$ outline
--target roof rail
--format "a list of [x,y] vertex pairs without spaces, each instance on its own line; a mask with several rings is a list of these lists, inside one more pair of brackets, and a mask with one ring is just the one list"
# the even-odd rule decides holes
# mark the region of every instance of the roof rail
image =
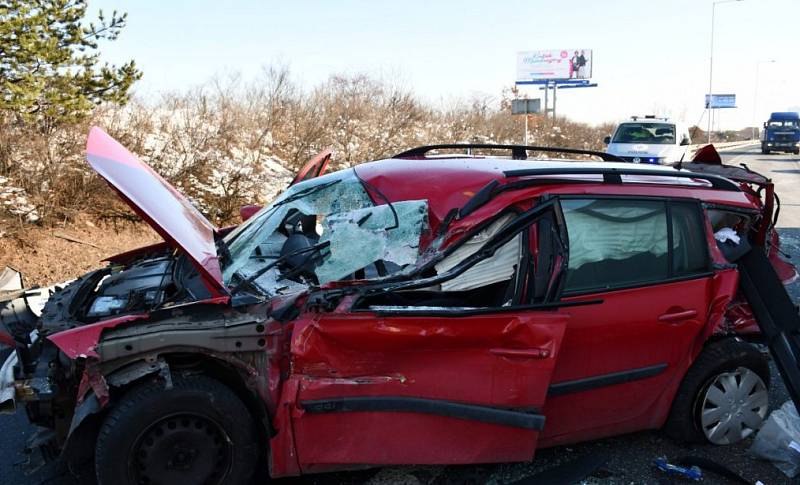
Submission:
[[732,191],[740,191],[739,185],[723,177],[684,170],[647,170],[634,168],[600,167],[565,167],[563,168],[552,168],[522,169],[505,171],[504,176],[508,178],[518,177],[547,175],[554,176],[585,175],[603,175],[603,183],[622,183],[622,175],[669,177],[704,180],[710,183],[713,189]]
[[416,147],[393,156],[392,158],[424,158],[428,152],[441,149],[462,149],[466,150],[479,149],[487,149],[510,150],[513,159],[526,160],[528,151],[533,151],[587,155],[595,156],[600,158],[604,161],[625,162],[617,156],[602,152],[589,150],[570,148],[537,146],[496,144],[440,144],[438,145],[432,145]]

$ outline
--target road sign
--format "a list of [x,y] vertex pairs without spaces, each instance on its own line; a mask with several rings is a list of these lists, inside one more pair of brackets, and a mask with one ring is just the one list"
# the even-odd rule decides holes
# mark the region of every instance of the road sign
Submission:
[[517,83],[526,83],[532,81],[562,79],[590,79],[592,75],[593,58],[591,49],[555,49],[551,50],[525,51],[517,53]]
[[511,107],[513,115],[530,114],[541,113],[541,99],[537,98],[533,99],[513,99]]
[[736,108],[736,94],[714,94],[708,95],[708,93],[705,97],[705,109],[730,108]]

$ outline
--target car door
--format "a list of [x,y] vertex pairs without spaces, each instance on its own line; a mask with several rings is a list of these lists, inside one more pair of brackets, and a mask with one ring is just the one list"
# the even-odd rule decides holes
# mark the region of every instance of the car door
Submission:
[[570,315],[562,346],[562,353],[555,370],[545,411],[549,421],[546,436],[548,444],[574,441],[660,426],[666,416],[673,395],[691,360],[694,344],[707,322],[715,283],[709,257],[707,238],[700,204],[696,202],[655,199],[581,196],[561,200],[569,241],[570,252],[563,299],[572,302],[602,300],[598,305],[569,307],[562,310]]
[[325,149],[307,162],[295,175],[289,186],[324,175],[327,170],[331,158],[333,153],[332,149]]
[[[503,306],[509,293],[501,289],[493,293],[501,298],[491,305],[467,300],[468,307],[445,306],[446,291],[438,291],[439,303],[351,307],[347,311],[309,315],[294,323],[290,374],[284,386],[283,407],[291,409],[291,426],[299,469],[306,472],[343,465],[364,464],[446,464],[524,460],[532,458],[540,432],[546,427],[542,413],[568,316],[548,307],[514,304]],[[442,272],[449,279],[420,283],[419,295],[430,294],[432,285],[452,281],[459,275],[466,277],[458,284],[441,284],[440,288],[457,288],[459,296],[471,284],[489,275],[492,289],[498,284],[494,267],[469,271],[493,256],[507,262],[508,245],[519,239],[504,234],[502,229],[482,249],[465,258],[473,263],[459,263]],[[509,222],[519,234],[528,230],[525,216]],[[484,250],[498,237],[506,241],[495,251]],[[406,288],[402,298],[413,298],[413,290]],[[507,282],[510,288],[521,288],[513,278]],[[470,294],[487,293],[480,287]],[[511,262],[514,271],[520,264]]]

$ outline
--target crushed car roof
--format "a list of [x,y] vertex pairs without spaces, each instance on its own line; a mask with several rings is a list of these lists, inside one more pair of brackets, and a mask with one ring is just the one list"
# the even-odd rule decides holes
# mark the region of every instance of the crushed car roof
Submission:
[[[436,156],[417,159],[392,158],[361,164],[354,167],[359,177],[382,192],[390,201],[430,199],[430,210],[441,220],[451,208],[459,208],[483,188],[493,181],[505,186],[518,178],[506,177],[507,173],[524,170],[531,177],[535,178],[537,170],[552,179],[552,173],[564,170],[564,174],[558,184],[575,190],[575,184],[580,184],[578,191],[588,193],[613,193],[696,198],[703,201],[747,207],[753,207],[753,201],[740,190],[716,190],[698,174],[697,179],[689,178],[690,172],[665,166],[632,165],[628,163],[541,159],[480,158],[472,156]],[[597,175],[567,173],[576,169],[600,172],[614,170],[652,173],[659,177],[631,176],[623,180],[631,184],[620,190],[619,185],[603,184],[603,176]],[[552,183],[546,184],[542,182],[541,190],[557,190]],[[676,177],[663,176],[674,173]],[[595,182],[599,185],[590,185],[586,183]]]

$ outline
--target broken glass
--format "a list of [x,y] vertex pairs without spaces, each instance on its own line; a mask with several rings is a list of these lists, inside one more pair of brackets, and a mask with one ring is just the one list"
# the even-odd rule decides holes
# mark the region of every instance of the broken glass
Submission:
[[347,212],[326,217],[322,223],[323,233],[320,242],[331,241],[330,254],[315,271],[320,283],[335,281],[379,261],[389,262],[399,266],[413,264],[418,257],[420,236],[428,224],[427,216],[428,208],[427,201],[405,201]]
[[[428,207],[426,201],[405,201],[387,205],[376,206],[351,168],[292,186],[273,203],[257,213],[225,238],[231,257],[223,268],[223,277],[226,285],[236,284],[234,274],[239,282],[255,276],[254,283],[269,294],[305,287],[306,281],[280,269],[286,262],[279,259],[286,250],[284,245],[292,234],[301,234],[312,245],[330,242],[329,246],[320,256],[313,275],[319,284],[341,279],[379,261],[386,262],[381,267],[390,273],[415,262],[419,253],[419,242],[422,232],[428,228]],[[259,274],[269,265],[276,262],[280,263]],[[376,276],[374,269],[367,277]]]

